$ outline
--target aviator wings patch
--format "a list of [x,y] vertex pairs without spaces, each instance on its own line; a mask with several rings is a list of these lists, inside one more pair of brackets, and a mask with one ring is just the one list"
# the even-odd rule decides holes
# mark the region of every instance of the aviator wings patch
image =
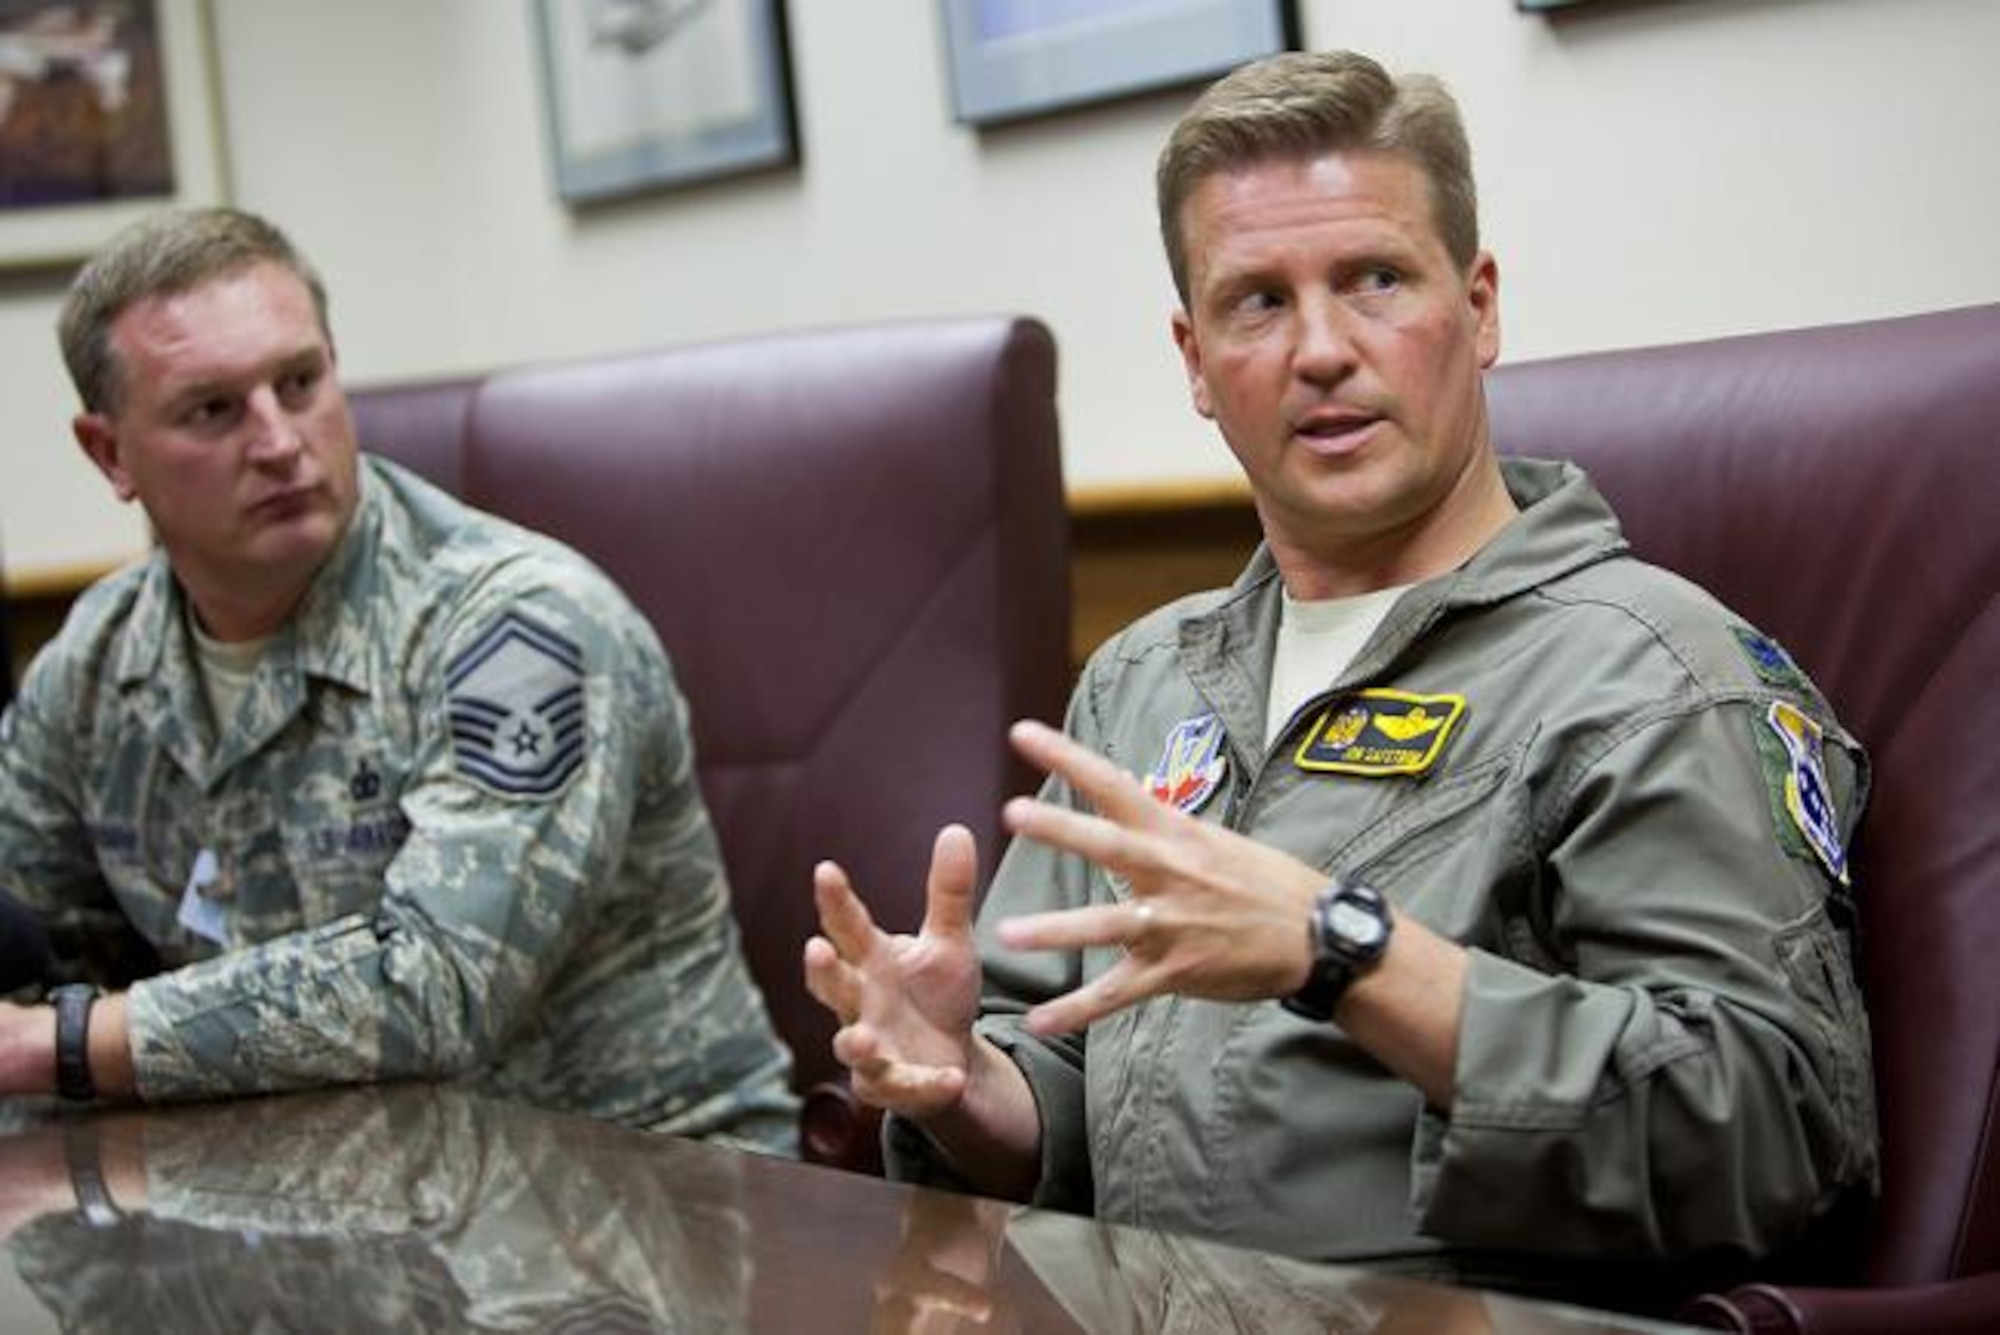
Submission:
[[457,772],[495,792],[506,796],[545,797],[558,791],[581,765],[586,753],[583,688],[584,658],[577,643],[517,611],[508,611],[450,664],[446,677],[447,705]]

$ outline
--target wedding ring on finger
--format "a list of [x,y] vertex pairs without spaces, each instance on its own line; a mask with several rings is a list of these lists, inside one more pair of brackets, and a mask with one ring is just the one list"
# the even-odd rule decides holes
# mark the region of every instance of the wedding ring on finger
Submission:
[[1126,937],[1123,947],[1128,953],[1139,944],[1156,922],[1156,911],[1153,905],[1141,902],[1133,905],[1131,909],[1132,927]]

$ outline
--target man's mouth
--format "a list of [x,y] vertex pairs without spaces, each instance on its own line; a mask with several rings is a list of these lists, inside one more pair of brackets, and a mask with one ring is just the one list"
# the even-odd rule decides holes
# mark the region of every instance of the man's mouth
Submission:
[[314,488],[302,486],[287,489],[254,502],[248,507],[251,514],[262,519],[282,519],[294,517],[313,505]]
[[1379,414],[1345,410],[1325,410],[1304,414],[1293,422],[1292,435],[1315,450],[1329,454],[1349,452],[1359,448],[1374,427],[1383,420]]

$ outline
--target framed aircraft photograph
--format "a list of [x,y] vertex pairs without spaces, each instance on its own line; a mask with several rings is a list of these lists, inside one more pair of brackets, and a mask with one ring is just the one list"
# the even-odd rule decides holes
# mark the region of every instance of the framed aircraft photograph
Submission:
[[226,196],[226,178],[212,73],[210,17],[206,0],[106,0],[100,3],[0,0],[0,268],[48,267],[76,263],[127,222],[160,206],[217,203]]
[[555,189],[563,201],[585,203],[789,164],[798,159],[783,7],[779,0],[537,0],[545,83],[546,124]]
[[940,0],[955,119],[978,126],[1040,116],[1073,107],[1188,84],[1216,76],[1245,61],[1298,46],[1296,11],[1290,0]]

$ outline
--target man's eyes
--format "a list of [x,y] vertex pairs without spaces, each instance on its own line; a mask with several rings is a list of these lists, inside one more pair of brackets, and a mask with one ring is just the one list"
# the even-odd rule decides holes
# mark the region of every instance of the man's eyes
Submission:
[[1232,312],[1241,315],[1258,315],[1281,309],[1285,303],[1281,295],[1271,289],[1252,289],[1239,294],[1231,304]]
[[188,408],[182,416],[183,423],[192,427],[208,429],[226,425],[236,419],[240,410],[240,399],[218,396],[198,401]]
[[288,403],[295,403],[310,396],[319,384],[323,373],[318,366],[297,369],[286,374],[279,379],[277,387],[280,398]]
[[1371,295],[1392,292],[1402,286],[1403,276],[1395,267],[1384,265],[1373,265],[1358,271],[1351,283],[1351,290],[1362,295]]
[[[1405,273],[1394,265],[1381,264],[1363,266],[1336,278],[1332,286],[1340,295],[1364,298],[1392,294],[1402,289],[1408,282]],[[1285,293],[1276,288],[1248,288],[1226,299],[1226,309],[1236,317],[1251,317],[1269,314],[1286,308],[1290,303]]]
[[[180,415],[179,421],[190,428],[212,431],[229,427],[242,417],[245,410],[245,398],[237,395],[218,394],[192,402]],[[307,366],[282,373],[272,383],[272,389],[280,404],[289,409],[305,407],[314,396],[325,375],[323,366]]]

